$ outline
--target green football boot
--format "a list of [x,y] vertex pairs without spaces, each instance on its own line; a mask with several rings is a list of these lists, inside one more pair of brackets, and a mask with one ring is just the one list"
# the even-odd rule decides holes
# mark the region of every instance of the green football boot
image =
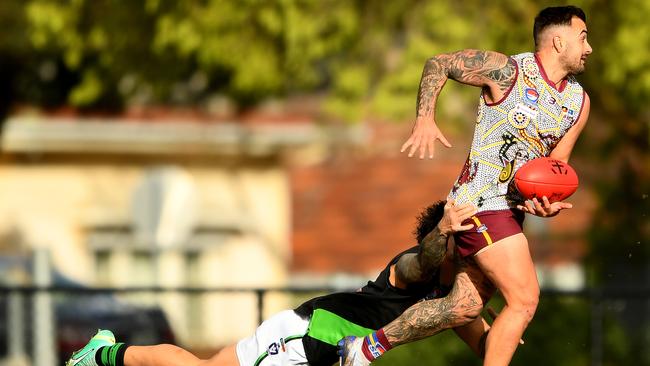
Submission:
[[106,346],[110,346],[115,344],[115,338],[113,333],[109,330],[98,330],[97,334],[92,337],[85,347],[73,353],[70,359],[66,362],[66,366],[97,366],[95,359],[95,355],[99,348]]

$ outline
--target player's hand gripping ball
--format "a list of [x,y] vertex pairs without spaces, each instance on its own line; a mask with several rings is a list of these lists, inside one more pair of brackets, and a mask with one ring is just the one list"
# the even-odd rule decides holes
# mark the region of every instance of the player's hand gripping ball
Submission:
[[542,157],[529,161],[519,168],[514,177],[515,185],[524,198],[529,199],[536,198],[541,201],[542,197],[546,196],[550,202],[562,201],[570,196],[577,190],[579,183],[578,177],[574,169],[567,163],[547,157]]

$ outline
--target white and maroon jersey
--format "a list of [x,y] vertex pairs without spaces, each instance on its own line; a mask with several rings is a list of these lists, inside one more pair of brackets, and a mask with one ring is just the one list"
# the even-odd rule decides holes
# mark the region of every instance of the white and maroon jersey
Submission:
[[510,56],[516,63],[517,68],[514,82],[503,98],[495,103],[487,103],[481,94],[473,140],[468,158],[449,195],[453,199],[458,203],[471,202],[478,207],[479,211],[510,209],[523,200],[511,183],[514,174],[524,163],[537,157],[548,156],[553,149],[568,130],[579,118],[585,98],[583,88],[572,76],[563,81],[557,89],[548,79],[544,70],[536,55],[531,52]]

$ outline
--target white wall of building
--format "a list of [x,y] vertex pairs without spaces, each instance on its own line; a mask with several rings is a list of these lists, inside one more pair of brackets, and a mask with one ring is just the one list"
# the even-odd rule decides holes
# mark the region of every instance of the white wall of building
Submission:
[[[281,287],[287,284],[287,261],[289,256],[290,202],[288,180],[285,172],[278,166],[224,168],[212,165],[173,167],[190,177],[196,199],[194,225],[199,228],[210,228],[218,235],[204,237],[199,244],[194,243],[193,252],[198,252],[192,268],[187,268],[186,254],[193,238],[161,250],[159,266],[143,266],[131,251],[140,244],[127,234],[114,235],[114,246],[105,263],[97,265],[97,248],[93,247],[89,236],[96,235],[96,228],[105,226],[134,227],[133,197],[136,190],[153,167],[148,165],[110,164],[46,164],[30,163],[26,164],[7,164],[0,166],[0,236],[17,231],[25,248],[45,247],[50,249],[55,269],[71,279],[89,286],[114,286],[119,287],[157,285],[172,287],[187,286],[216,287]],[[250,333],[257,324],[256,300],[252,294],[203,295],[190,309],[184,296],[164,293],[153,298],[144,296],[133,298],[156,303],[164,308],[180,342],[199,347],[207,347],[229,343]],[[267,315],[287,307],[287,301],[276,297],[265,302]],[[104,238],[111,246],[111,237],[103,231]],[[177,212],[179,218],[185,213]]]

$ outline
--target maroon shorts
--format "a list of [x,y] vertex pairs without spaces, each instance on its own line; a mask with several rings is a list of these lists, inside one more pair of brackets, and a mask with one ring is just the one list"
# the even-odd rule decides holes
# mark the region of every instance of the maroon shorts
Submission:
[[482,249],[502,239],[522,232],[525,213],[522,211],[514,209],[504,210],[482,211],[461,223],[464,225],[473,224],[474,228],[454,234],[455,243],[458,250],[462,257],[473,255]]

